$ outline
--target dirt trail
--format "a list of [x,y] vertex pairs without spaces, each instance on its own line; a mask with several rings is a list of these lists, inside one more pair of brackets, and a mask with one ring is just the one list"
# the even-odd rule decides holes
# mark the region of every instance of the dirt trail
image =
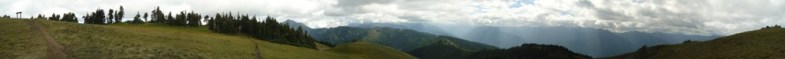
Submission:
[[44,37],[46,39],[47,45],[48,50],[50,51],[49,56],[50,59],[70,59],[63,50],[64,47],[62,46],[54,40],[54,39],[49,33],[46,29],[46,28],[41,26],[37,21],[33,20],[29,20],[28,19],[27,24],[31,26],[31,28],[37,32],[41,33],[40,37],[41,36]]
[[258,43],[252,40],[250,41],[253,42],[255,47],[254,51],[255,49],[256,59],[263,59],[261,55],[261,52],[260,52]]

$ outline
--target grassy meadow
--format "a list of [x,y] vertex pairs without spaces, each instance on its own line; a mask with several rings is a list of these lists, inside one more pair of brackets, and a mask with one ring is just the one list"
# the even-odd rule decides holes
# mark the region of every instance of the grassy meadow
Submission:
[[26,21],[18,20],[20,19],[4,19],[0,18],[0,59],[11,59],[15,58],[22,59],[45,59],[47,56],[48,52],[45,41],[44,37],[39,37],[36,35],[40,35],[40,33],[36,32],[31,27],[26,24]]
[[[82,24],[68,22],[41,20],[36,20],[46,27],[50,33],[61,45],[65,46],[65,51],[71,58],[80,59],[111,59],[124,58],[138,59],[143,58],[186,59],[251,59],[256,58],[256,54],[254,42],[258,43],[260,56],[266,59],[379,59],[371,57],[363,57],[360,55],[377,55],[375,54],[358,54],[352,53],[334,52],[336,49],[321,51],[319,50],[293,46],[273,43],[267,41],[259,40],[240,34],[224,34],[214,33],[210,31],[205,27],[193,27],[173,26],[162,24],[155,24],[151,23],[143,24],[118,24],[104,25]],[[20,58],[25,59],[29,57],[35,59],[45,57],[47,53],[44,40],[40,37],[36,37],[36,32],[32,32],[27,24],[22,20],[10,20],[2,19],[0,22],[0,35],[3,45],[0,51],[0,57],[11,56],[8,58]],[[409,56],[408,54],[389,48],[367,48],[370,49],[383,49],[380,51],[394,50],[390,53],[403,53],[398,55]],[[367,51],[365,50],[338,50],[341,51]],[[360,46],[384,46],[378,45],[357,45]]]
[[771,28],[767,29],[764,29],[745,32],[740,33],[724,37],[717,38],[713,40],[700,42],[686,42],[682,44],[665,45],[661,45],[643,48],[642,48],[635,52],[622,55],[618,56],[610,57],[607,59],[628,59],[632,58],[637,59],[785,59],[785,39],[785,29],[781,28]]

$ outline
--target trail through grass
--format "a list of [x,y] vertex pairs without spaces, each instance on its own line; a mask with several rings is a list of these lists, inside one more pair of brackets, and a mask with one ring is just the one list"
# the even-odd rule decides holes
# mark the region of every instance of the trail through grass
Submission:
[[[65,46],[64,51],[70,55],[67,56],[76,59],[147,59],[151,58],[156,59],[256,59],[258,54],[264,59],[381,59],[377,57],[362,57],[371,55],[376,56],[401,56],[405,57],[410,55],[390,48],[378,48],[385,46],[377,45],[357,45],[357,47],[369,47],[359,50],[342,50],[345,51],[354,51],[358,52],[369,51],[389,51],[379,54],[364,54],[337,52],[333,51],[342,49],[331,49],[322,51],[314,49],[293,46],[273,43],[267,41],[259,40],[239,34],[220,34],[211,32],[205,27],[193,27],[173,26],[162,24],[117,24],[105,25],[81,24],[57,21],[39,20],[42,27],[46,27],[48,32],[62,45]],[[0,19],[0,45],[0,59],[45,59],[46,53],[46,47],[42,37],[34,35],[33,30],[21,20],[14,20]],[[395,55],[386,55],[384,54],[395,53]],[[255,41],[258,45],[253,45]]]

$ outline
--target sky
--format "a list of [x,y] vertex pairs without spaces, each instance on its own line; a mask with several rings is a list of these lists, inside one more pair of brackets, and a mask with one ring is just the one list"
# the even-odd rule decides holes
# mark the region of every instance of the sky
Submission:
[[44,14],[48,16],[54,13],[60,14],[73,11],[79,17],[97,9],[116,9],[120,6],[124,6],[126,14],[124,19],[129,20],[134,15],[151,11],[158,6],[165,12],[193,11],[205,15],[211,15],[230,12],[235,14],[240,13],[261,17],[270,16],[283,20],[288,19],[303,23],[313,28],[327,28],[356,23],[423,23],[444,25],[467,26],[531,27],[553,27],[557,26],[595,28],[609,30],[615,32],[626,32],[630,31],[653,32],[675,33],[693,35],[728,35],[758,29],[767,25],[785,24],[785,5],[783,0],[0,0],[0,15],[9,15],[13,16],[15,12],[23,12],[22,17],[27,18],[39,14]]

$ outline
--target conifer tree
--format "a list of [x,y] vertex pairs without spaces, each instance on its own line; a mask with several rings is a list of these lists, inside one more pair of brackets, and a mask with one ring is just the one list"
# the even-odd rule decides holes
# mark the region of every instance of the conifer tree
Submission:
[[148,18],[148,13],[145,12],[143,16],[143,19],[148,22],[150,21]]
[[35,18],[38,19],[47,19],[45,18],[44,17],[44,16],[40,14]]
[[109,9],[107,21],[107,25],[108,24],[114,23],[112,19],[115,19],[114,16],[115,18],[114,14],[115,16],[114,11],[113,9]]
[[121,23],[122,21],[123,16],[124,18],[124,12],[125,14],[123,6],[120,6],[119,10],[116,14],[114,18],[115,18],[115,23]]
[[166,19],[164,23],[173,24],[174,19],[175,20],[173,16],[175,16],[170,13],[172,12],[169,12],[168,14],[167,21]]
[[135,15],[133,20],[130,22],[134,24],[140,24],[144,22],[139,18],[140,16],[140,15],[138,12],[137,15]]

